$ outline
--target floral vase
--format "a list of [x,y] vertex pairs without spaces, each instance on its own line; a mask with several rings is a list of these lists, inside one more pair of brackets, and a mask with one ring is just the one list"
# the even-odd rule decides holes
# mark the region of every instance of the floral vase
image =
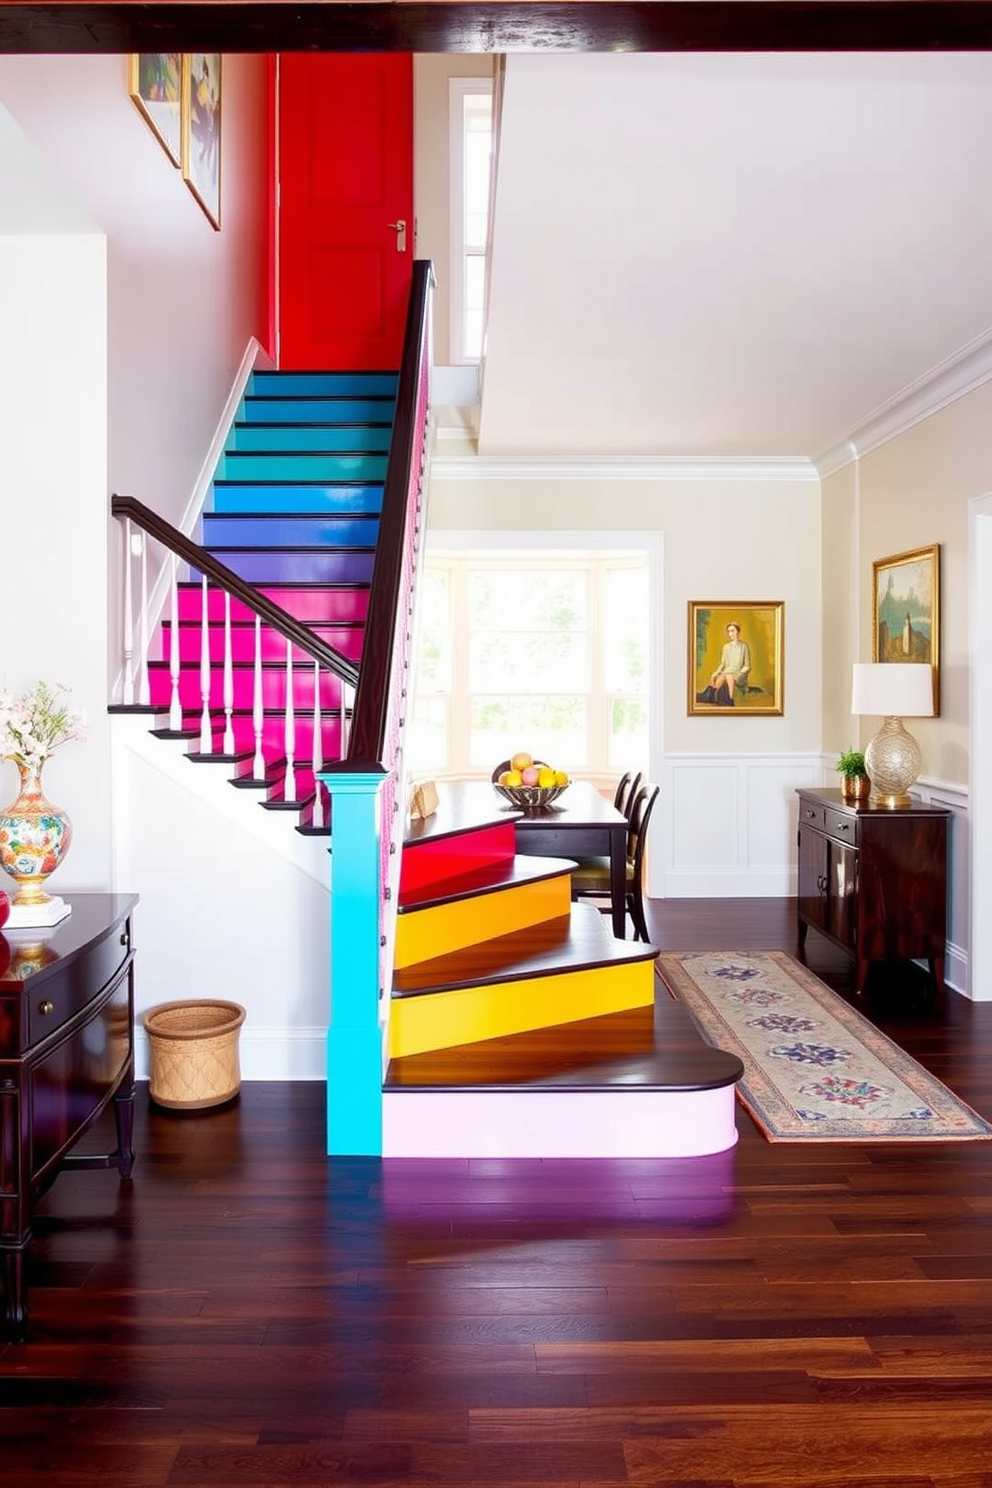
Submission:
[[68,815],[48,800],[41,787],[42,765],[16,761],[20,776],[20,790],[16,799],[0,813],[0,866],[19,885],[13,906],[35,906],[49,902],[50,896],[44,891],[44,882],[63,860],[71,843],[72,829]]

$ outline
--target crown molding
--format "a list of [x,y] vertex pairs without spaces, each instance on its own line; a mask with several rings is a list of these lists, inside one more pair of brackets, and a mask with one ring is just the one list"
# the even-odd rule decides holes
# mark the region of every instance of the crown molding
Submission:
[[649,457],[447,456],[436,452],[431,463],[431,480],[518,481],[705,481],[816,482],[821,478],[813,462],[805,458],[701,458]]
[[813,463],[820,477],[825,478],[876,449],[983,384],[992,379],[992,329],[972,341],[882,405],[843,439],[814,458]]

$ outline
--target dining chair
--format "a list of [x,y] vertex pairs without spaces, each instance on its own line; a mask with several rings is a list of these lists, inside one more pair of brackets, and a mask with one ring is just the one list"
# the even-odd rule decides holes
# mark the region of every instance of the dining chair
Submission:
[[[643,883],[644,863],[648,826],[660,789],[657,785],[647,782],[638,789],[629,807],[626,848],[625,891],[625,909],[631,920],[635,939],[647,942],[649,938],[645,917]],[[607,899],[607,904],[599,906],[602,913],[610,913],[612,909],[609,858],[604,856],[580,860],[571,877],[572,899],[591,898]]]
[[627,816],[643,779],[643,773],[628,771],[622,776],[615,793],[613,806]]

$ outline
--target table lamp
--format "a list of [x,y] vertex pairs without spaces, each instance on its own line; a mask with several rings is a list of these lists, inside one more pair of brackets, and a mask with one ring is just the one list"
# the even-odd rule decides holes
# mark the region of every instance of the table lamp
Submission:
[[911,805],[910,788],[917,779],[922,761],[919,745],[903,724],[903,717],[925,717],[933,715],[933,689],[932,666],[922,663],[855,663],[853,669],[852,714],[884,717],[884,723],[865,749],[865,764],[872,788],[869,802],[874,806],[899,807]]

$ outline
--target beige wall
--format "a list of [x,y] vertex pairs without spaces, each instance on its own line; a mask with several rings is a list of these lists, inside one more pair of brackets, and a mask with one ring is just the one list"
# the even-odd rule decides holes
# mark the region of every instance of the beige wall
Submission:
[[860,610],[861,602],[858,488],[858,464],[851,463],[823,482],[821,535],[822,551],[823,641],[822,678],[823,746],[826,752],[839,754],[845,748],[859,746],[859,722],[850,712],[852,663],[860,658]]
[[[664,751],[818,751],[821,738],[821,693],[819,659],[822,643],[820,540],[820,487],[817,481],[553,480],[433,480],[431,489],[429,526],[436,531],[659,531],[664,539],[663,627],[653,680],[664,689]],[[688,601],[718,600],[785,601],[785,711],[783,717],[687,717]]]
[[[864,457],[860,469],[860,647],[858,659],[871,659],[871,564],[878,559],[935,543],[940,543],[940,625],[941,711],[939,719],[915,721],[912,729],[924,753],[923,776],[966,785],[971,779],[969,752],[969,609],[968,500],[992,492],[992,383],[985,384]],[[870,718],[863,721],[862,740],[869,738],[877,725]]]
[[431,55],[414,56],[414,171],[416,232],[415,257],[433,259],[437,282],[435,301],[435,361],[442,366],[450,364],[450,248],[451,240],[449,174],[449,79],[463,77],[492,77],[493,58],[482,55]]

